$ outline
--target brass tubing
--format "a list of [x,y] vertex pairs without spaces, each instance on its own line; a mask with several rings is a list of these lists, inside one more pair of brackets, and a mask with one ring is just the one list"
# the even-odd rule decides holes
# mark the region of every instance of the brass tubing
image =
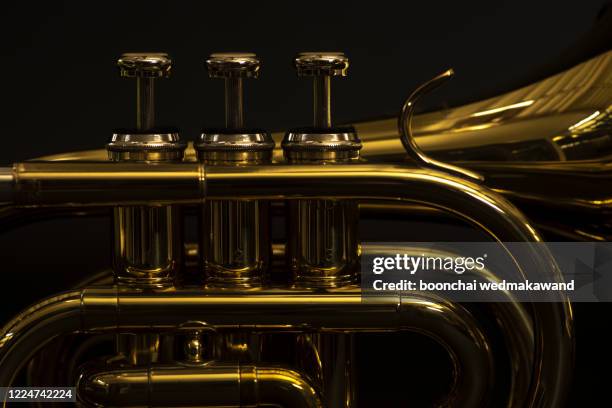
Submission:
[[490,384],[487,380],[493,369],[489,347],[480,327],[470,314],[461,306],[423,295],[391,296],[372,302],[364,302],[358,290],[322,294],[310,291],[264,290],[253,292],[176,291],[172,290],[147,292],[109,287],[87,289],[77,292],[71,292],[47,299],[28,309],[11,321],[0,333],[0,385],[10,385],[19,371],[36,352],[55,337],[76,332],[125,332],[177,330],[187,321],[201,321],[219,330],[226,328],[256,331],[316,331],[325,332],[413,330],[432,337],[448,348],[456,364],[458,381],[452,395],[459,406],[481,406],[488,396]]
[[[394,200],[425,203],[452,213],[482,229],[498,242],[542,241],[540,237],[525,217],[511,204],[493,191],[466,180],[433,170],[390,165],[350,164],[318,167],[298,166],[262,167],[248,174],[238,175],[216,169],[207,172],[207,193],[209,197],[238,194],[249,197],[284,198],[313,197],[341,197]],[[559,292],[557,303],[534,303],[536,361],[534,376],[537,380],[532,381],[531,399],[526,405],[534,405],[541,399],[547,400],[546,406],[558,406],[567,392],[572,368],[573,352],[573,323],[571,317],[571,307],[565,295]],[[561,281],[561,276],[551,253],[543,253],[534,248],[532,253],[518,262],[519,266],[531,265],[534,271]]]
[[356,361],[355,334],[351,333],[305,333],[297,336],[298,354],[298,367],[321,385],[323,392],[322,396],[326,407],[348,408],[357,406],[357,374],[355,368]]
[[[101,168],[95,163],[19,163],[15,168],[0,168],[0,201],[6,204],[15,203],[21,206],[60,206],[64,204],[73,210],[79,206],[95,206],[95,200],[102,205],[108,205],[116,201],[148,204],[147,196],[151,198],[166,202],[194,202],[193,193],[187,190],[181,190],[180,184],[185,183],[193,185],[187,189],[198,188],[197,164],[192,182],[187,180],[181,170],[174,168],[170,173],[163,167],[147,169],[145,164],[137,164],[124,168],[125,174],[120,171],[112,172]],[[608,182],[612,177],[611,164],[582,163],[564,163],[509,164],[474,162],[463,162],[461,166],[473,169],[486,176],[488,187],[522,207],[529,206],[548,214],[551,209],[563,211],[586,212],[604,220],[610,211],[612,201],[606,190],[599,187],[601,183]],[[72,187],[49,184],[53,178],[70,177],[70,168],[74,168],[76,172],[100,171],[109,184],[116,183],[122,178],[121,184],[127,186],[124,190],[92,184],[94,174],[84,174],[81,181],[74,179]],[[542,219],[540,214],[534,213],[529,216],[547,228],[550,220]],[[138,180],[128,181],[128,173],[141,173]],[[3,208],[0,219],[17,214],[8,214]],[[576,220],[583,219],[567,212],[566,217]],[[15,176],[22,178],[17,189],[14,180]],[[76,191],[81,182],[86,191]],[[569,184],[573,186],[570,192],[564,187]],[[185,170],[195,163],[185,163]],[[578,228],[589,229],[588,224]],[[586,239],[575,235],[573,239]],[[414,171],[406,166],[404,171]],[[156,176],[148,172],[160,172]],[[171,186],[168,178],[174,178]],[[151,179],[159,176],[159,181]],[[566,227],[570,233],[572,228]],[[149,187],[144,185],[151,182]]]
[[[501,242],[541,241],[541,239],[532,226],[516,208],[496,193],[483,186],[431,169],[416,168],[406,165],[339,164],[332,166],[283,165],[232,167],[207,167],[205,181],[207,199],[269,199],[340,198],[394,200],[398,202],[425,203],[452,213],[484,230],[494,239]],[[204,195],[204,167],[191,163],[160,165],[158,173],[153,166],[131,167],[127,175],[102,163],[81,165],[80,172],[62,170],[63,163],[24,163],[16,165],[13,177],[18,202],[31,204],[64,203],[68,200],[78,203],[101,201],[102,193],[108,193],[107,198],[126,200],[143,199],[179,199],[193,200]],[[557,303],[541,303],[533,305],[536,330],[536,363],[533,374],[537,380],[532,381],[531,404],[543,398],[551,406],[559,406],[568,389],[573,355],[573,327],[570,304],[564,294],[559,293]],[[533,265],[537,272],[562,280],[552,255],[539,252],[534,248],[533,252],[518,265]],[[91,190],[78,189],[84,182]],[[117,186],[136,187],[118,190]],[[29,166],[38,166],[36,172]],[[159,188],[160,184],[168,189]]]
[[191,407],[195,406],[218,407],[273,406],[315,408],[323,407],[318,391],[297,371],[285,367],[229,364],[210,362],[199,365],[190,366],[157,364],[133,368],[97,369],[87,368],[82,372],[77,388],[78,400],[90,406],[150,407],[154,406],[175,407]]
[[117,335],[116,342],[116,351],[126,357],[127,361],[133,365],[139,365],[159,362],[161,336],[156,333],[140,333],[136,334],[123,334]]
[[[0,385],[9,387],[18,373],[27,363],[38,350],[60,335],[79,332],[83,326],[81,316],[82,291],[70,291],[48,298],[27,309],[17,316],[1,329],[0,334]],[[16,349],[22,349],[17,355],[11,351]]]
[[[128,163],[26,162],[16,164],[0,178],[0,188],[6,202],[22,206],[61,205],[110,205],[119,203],[182,202],[197,202],[203,198],[215,199],[224,197],[259,198],[313,198],[320,197],[337,198],[341,197],[395,199],[411,198],[411,191],[402,191],[397,185],[414,183],[425,184],[431,181],[433,189],[446,186],[449,190],[464,191],[476,198],[486,191],[487,201],[504,200],[488,189],[436,170],[424,169],[406,164],[391,165],[385,164],[336,164],[332,166],[284,165],[232,166],[205,166],[194,162],[174,163]],[[376,182],[376,191],[371,191],[369,186]],[[279,181],[283,188],[273,185]],[[466,185],[477,194],[467,191]],[[595,175],[600,178],[608,173]],[[205,187],[212,190],[205,193]],[[513,214],[518,212],[512,207]]]
[[[533,227],[517,209],[493,191],[460,178],[433,170],[400,165],[340,164],[332,166],[286,165],[234,166],[203,166],[191,163],[164,164],[93,163],[88,165],[61,163],[25,163],[15,165],[13,188],[17,204],[30,205],[53,203],[89,204],[120,190],[119,194],[107,200],[139,200],[144,196],[150,200],[184,200],[197,202],[205,197],[210,200],[229,199],[271,199],[346,198],[425,203],[456,215],[478,226],[498,241],[541,241]],[[550,265],[544,269],[559,277],[552,257],[548,253],[544,261]]]
[[15,164],[12,169],[10,180],[0,179],[0,189],[8,189],[11,193],[11,200],[15,205],[24,207],[35,206],[72,206],[70,207],[105,205],[148,205],[191,202],[198,203],[204,195],[204,168],[197,163],[156,163],[100,162],[85,163],[69,162],[27,162]]
[[[490,310],[495,318],[495,324],[503,334],[503,341],[507,350],[512,374],[510,378],[510,387],[511,403],[507,406],[523,406],[526,402],[522,398],[526,398],[532,378],[524,374],[533,366],[535,353],[533,320],[529,314],[529,306],[518,302],[512,293],[505,292],[506,301],[500,302],[493,302],[478,304],[479,310]],[[388,244],[384,245],[370,244],[362,244],[361,248],[363,252],[375,253],[379,256],[393,256],[398,253],[418,255],[426,254],[431,257],[455,257],[460,254],[415,246],[401,246],[393,247]],[[480,281],[499,282],[499,278],[489,269],[485,268],[480,271],[471,271],[464,275],[466,280],[475,279]],[[410,213],[409,209],[404,209],[405,213]],[[469,309],[471,305],[464,305]],[[442,274],[446,272],[436,271]]]
[[[426,203],[454,214],[481,228],[498,242],[541,241],[533,227],[517,209],[493,191],[466,180],[433,170],[417,169],[405,166],[349,164],[351,165],[318,166],[262,167],[246,175],[237,175],[217,169],[207,171],[207,195],[213,197],[239,193],[248,197],[284,198],[313,197],[341,197],[382,199]],[[536,361],[530,395],[526,405],[534,405],[545,399],[545,406],[558,406],[564,398],[571,374],[573,355],[573,325],[569,301],[560,292],[558,302],[534,304]],[[540,253],[534,248],[534,252],[524,259],[518,261],[519,265],[538,265],[532,270],[562,280],[555,262],[550,253]]]
[[439,161],[427,156],[418,145],[412,131],[412,120],[416,101],[423,95],[438,87],[443,83],[454,75],[454,71],[449,69],[418,87],[408,98],[403,105],[402,110],[398,118],[398,131],[401,142],[408,157],[424,167],[431,167],[457,175],[471,179],[473,181],[484,181],[482,176],[468,169],[461,168],[454,165]]

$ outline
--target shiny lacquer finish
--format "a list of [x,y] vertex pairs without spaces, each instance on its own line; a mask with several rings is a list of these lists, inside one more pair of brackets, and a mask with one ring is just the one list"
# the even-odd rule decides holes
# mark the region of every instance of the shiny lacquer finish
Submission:
[[137,407],[150,406],[152,400],[156,406],[173,407],[198,406],[215,407],[233,407],[269,405],[288,407],[319,408],[323,407],[319,392],[298,372],[287,368],[271,366],[267,367],[223,364],[207,362],[202,364],[176,365],[155,365],[126,367],[119,365],[110,369],[97,369],[93,367],[86,367],[81,374],[78,386],[79,400],[89,406],[108,406]]
[[[416,330],[442,342],[452,350],[459,375],[451,393],[451,401],[461,406],[480,406],[488,396],[490,384],[482,374],[492,372],[492,362],[482,329],[469,313],[460,306],[422,296],[390,297],[371,303],[363,302],[359,292],[345,291],[323,294],[314,292],[266,290],[251,294],[236,292],[169,291],[153,292],[129,291],[116,288],[94,288],[53,297],[28,310],[7,325],[0,335],[0,362],[3,367],[14,369],[0,371],[0,384],[10,384],[16,372],[32,354],[56,336],[77,331],[86,332],[156,330],[161,331],[180,330],[186,322],[207,321],[207,326],[220,330],[240,327],[246,329],[250,327],[258,331],[318,330],[323,332]],[[120,377],[116,371],[88,374],[83,385],[84,397],[95,395],[97,391],[91,381],[91,374],[104,381],[123,381],[134,373],[146,374],[148,370],[124,368]],[[189,382],[199,378],[205,382],[214,380],[214,376],[195,367],[190,371],[176,372],[175,381],[179,387],[198,385]],[[151,374],[164,375],[164,366],[157,369],[153,364]],[[144,382],[156,388],[156,378]],[[283,378],[288,371],[280,371],[276,373]],[[275,372],[264,369],[262,373],[271,375]],[[127,402],[138,396],[125,396]],[[279,379],[278,387],[286,382]],[[236,394],[229,394],[229,398],[236,398]],[[138,385],[136,378],[130,384]],[[227,367],[235,373],[237,368]]]
[[[207,285],[218,286],[260,286],[269,263],[271,248],[269,226],[269,202],[262,200],[229,200],[217,201],[205,200],[199,213],[201,230],[200,242],[201,248],[201,262]],[[198,159],[207,166],[235,166],[254,165],[270,163],[274,143],[268,133],[262,130],[247,130],[244,126],[242,80],[248,78],[257,78],[260,70],[260,61],[254,53],[217,53],[211,55],[206,62],[210,78],[224,78],[225,84],[226,128],[218,130],[205,130],[196,144]]]
[[[413,121],[413,135],[419,148],[432,158],[473,170],[485,177],[484,183],[506,196],[528,214],[538,227],[558,238],[580,240],[607,240],[610,236],[609,217],[610,191],[600,186],[610,182],[608,166],[612,143],[610,137],[610,109],[612,90],[609,79],[612,52],[609,51],[565,71],[530,85],[499,96],[453,108],[416,115]],[[403,162],[407,155],[400,138],[397,115],[386,119],[356,122],[352,124],[363,142],[362,157],[370,162]],[[46,156],[43,160],[103,160],[107,153],[103,149]],[[596,215],[585,223],[580,215],[585,203],[592,208],[598,208]],[[273,135],[278,147],[274,153],[274,159],[282,160],[283,152],[279,146],[286,132],[280,132]],[[553,184],[570,173],[572,188],[559,188]],[[195,156],[195,152],[188,149],[186,156]],[[513,177],[513,172],[521,172],[521,177]],[[594,178],[601,182],[593,183]]]
[[[146,192],[146,198],[153,201],[179,199],[191,201],[205,198],[209,200],[239,199],[339,199],[393,201],[395,206],[403,202],[426,204],[458,216],[481,229],[498,241],[537,241],[541,238],[524,216],[512,205],[496,193],[478,184],[431,169],[416,168],[408,165],[340,164],[325,166],[299,165],[215,166],[206,167],[192,163],[163,164],[159,167],[144,163],[122,163],[115,166],[110,163],[51,163],[18,164],[14,167],[8,184],[3,187],[15,193],[15,205],[65,204],[68,198],[72,204],[99,202],[99,197],[92,196],[92,190],[99,193],[117,191],[117,185],[149,185],[156,193]],[[569,379],[573,346],[570,305],[561,293],[558,303],[535,304],[530,307],[534,320],[534,360],[536,364],[525,401],[545,400],[547,406],[556,406],[563,397]],[[265,320],[274,317],[270,306],[276,302],[275,297],[243,297],[255,314],[249,324],[266,327],[320,322],[324,319],[332,319],[318,327],[334,327],[341,321],[355,328],[372,325],[378,328],[380,321],[373,323],[363,316],[342,313],[341,307],[332,298],[318,294],[302,299],[310,306],[330,302],[326,313],[317,312],[307,316],[301,311],[289,312],[288,305],[282,304],[282,317],[273,323]],[[134,304],[136,320],[129,323],[149,327],[153,324],[165,326],[164,320],[175,316],[181,321],[204,318],[207,323],[224,326],[234,324],[243,311],[223,316],[218,308],[205,316],[191,316],[183,310],[173,310],[174,300],[148,300],[145,293],[121,299],[121,309],[127,313]],[[547,276],[560,278],[555,262],[550,256],[534,250],[533,254],[518,261],[522,264],[539,266],[534,268]],[[226,293],[222,301],[208,296],[188,295],[200,313],[204,303],[228,302],[235,305],[238,299]],[[144,191],[136,189],[112,196],[116,200],[142,200]],[[96,297],[87,304],[116,308],[117,299]],[[174,190],[158,189],[169,180],[174,180]],[[115,324],[117,318],[100,316],[106,324]],[[288,296],[287,303],[300,302],[296,296]],[[350,302],[362,303],[360,295]],[[15,328],[7,328],[7,333],[15,333]],[[152,167],[158,167],[155,172],[147,171]],[[163,308],[156,312],[153,305]],[[19,317],[20,322],[30,321]],[[88,185],[87,192],[81,188]]]
[[[243,406],[356,407],[359,401],[357,334],[415,332],[436,341],[450,357],[451,385],[438,401],[441,406],[531,408],[562,406],[570,386],[574,353],[572,308],[564,293],[552,293],[553,303],[517,303],[511,292],[501,292],[507,303],[459,304],[440,296],[417,292],[365,298],[358,285],[359,252],[424,254],[441,257],[458,255],[420,247],[417,243],[395,248],[361,242],[357,228],[360,218],[413,218],[458,223],[477,230],[486,241],[535,243],[543,239],[538,230],[571,239],[607,240],[610,235],[610,109],[609,52],[553,77],[498,97],[413,117],[416,100],[451,76],[448,70],[410,93],[398,117],[334,128],[332,120],[331,78],[346,76],[349,63],[346,55],[336,52],[300,53],[293,61],[298,75],[313,77],[313,124],[275,135],[278,149],[267,131],[246,128],[242,80],[260,75],[260,60],[252,53],[215,53],[206,60],[209,76],[225,80],[226,125],[224,129],[208,129],[188,148],[174,131],[154,128],[154,80],[169,75],[172,62],[166,54],[125,54],[118,63],[121,75],[137,80],[136,129],[115,132],[105,151],[68,153],[0,168],[0,222],[9,227],[43,217],[112,214],[114,222],[114,270],[87,277],[72,290],[49,297],[24,310],[0,330],[0,386],[16,385],[23,376],[31,385],[76,384],[79,403],[85,406]],[[516,279],[563,281],[555,260],[548,251],[527,243],[525,254],[504,247],[514,263]],[[198,215],[197,232],[200,242],[182,242],[182,212]],[[270,217],[284,217],[287,235],[271,244]],[[500,278],[494,268],[474,272],[480,280],[495,282]],[[380,376],[398,375],[393,361]],[[203,279],[191,281],[187,269]],[[399,405],[411,404],[409,396]]]
[[[337,200],[301,200],[288,203],[290,219],[294,221],[288,224],[288,264],[293,272],[296,284],[308,287],[335,287],[355,283],[357,279],[358,257],[358,210],[356,202],[349,200]],[[307,52],[298,54],[294,61],[298,76],[310,76],[314,78],[314,122],[312,128],[296,129],[287,132],[282,143],[285,158],[289,164],[302,164],[319,166],[356,162],[359,157],[360,141],[352,128],[340,129],[333,129],[331,118],[331,100],[330,81],[332,76],[345,76],[349,65],[348,59],[343,53],[315,52]]]
[[[433,159],[447,163],[452,162],[462,168],[476,172],[484,177],[484,183],[511,199],[552,239],[591,240],[609,240],[611,228],[609,210],[612,196],[608,187],[612,179],[609,167],[612,151],[612,86],[610,79],[612,51],[608,51],[568,70],[533,84],[499,96],[453,108],[415,116],[413,123],[415,145]],[[406,155],[398,131],[397,118],[392,118],[353,124],[364,141],[362,156],[372,162],[402,160]],[[586,208],[588,216],[582,214]]]
[[[141,206],[118,206],[113,209],[113,265],[117,282],[122,284],[137,285],[171,285],[181,264],[182,244],[180,224],[181,220],[179,207],[173,206],[139,205]],[[182,161],[186,144],[180,141],[178,133],[163,133],[155,131],[153,79],[159,77],[167,77],[173,64],[168,56],[160,53],[142,54],[124,54],[117,62],[122,76],[133,77],[137,79],[137,130],[116,132],[107,146],[110,161],[121,162],[145,162],[152,163]]]

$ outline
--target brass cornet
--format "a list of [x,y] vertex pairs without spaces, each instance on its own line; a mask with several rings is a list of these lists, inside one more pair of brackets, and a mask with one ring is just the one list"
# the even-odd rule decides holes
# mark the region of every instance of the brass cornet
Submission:
[[[571,379],[574,345],[572,308],[564,294],[558,292],[556,302],[465,304],[424,292],[403,293],[366,302],[360,284],[360,259],[365,250],[389,250],[366,242],[396,240],[383,236],[363,238],[359,229],[367,220],[413,220],[460,226],[491,242],[529,242],[560,239],[609,240],[612,177],[610,122],[612,52],[605,53],[559,74],[504,95],[454,108],[413,116],[415,101],[453,75],[451,69],[420,86],[407,100],[398,117],[335,127],[331,113],[331,81],[347,75],[350,60],[342,53],[302,52],[293,60],[298,76],[311,78],[314,92],[312,126],[275,133],[248,128],[244,117],[243,86],[259,74],[260,60],[251,53],[217,53],[207,59],[208,74],[225,82],[225,128],[204,130],[196,141],[187,144],[175,130],[155,128],[154,93],[156,83],[171,74],[171,57],[160,53],[125,53],[118,61],[120,76],[136,80],[137,118],[136,129],[117,131],[103,150],[58,154],[0,168],[0,219],[18,223],[37,214],[50,216],[101,212],[110,216],[113,228],[112,270],[88,277],[76,287],[43,300],[21,312],[0,329],[0,386],[75,387],[77,403],[83,406],[236,407],[240,406],[357,407],[360,400],[359,363],[368,352],[359,349],[358,337],[383,334],[391,339],[408,332],[434,340],[448,356],[450,385],[435,402],[439,406],[559,407],[564,401]],[[534,250],[526,259],[553,279],[561,279],[554,257]],[[185,219],[197,224],[198,242],[184,240]],[[391,367],[377,376],[393,375],[402,367]],[[282,224],[280,240],[270,229]],[[410,396],[402,396],[401,404],[410,404]],[[402,249],[421,253],[418,247]]]

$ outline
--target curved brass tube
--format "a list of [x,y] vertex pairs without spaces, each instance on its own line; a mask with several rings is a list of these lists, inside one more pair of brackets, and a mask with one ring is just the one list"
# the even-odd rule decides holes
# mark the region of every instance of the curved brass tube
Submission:
[[427,167],[431,167],[447,171],[453,174],[462,176],[477,181],[482,181],[485,179],[480,175],[470,170],[436,160],[427,156],[418,145],[412,131],[412,125],[415,103],[421,96],[440,86],[454,75],[454,71],[449,69],[418,87],[408,98],[405,102],[398,118],[398,129],[401,142],[408,156],[416,162]]
[[491,383],[487,380],[493,371],[490,349],[479,325],[463,307],[424,295],[390,296],[371,302],[364,302],[358,289],[326,293],[303,291],[264,290],[249,293],[239,292],[232,293],[201,290],[147,292],[110,287],[88,289],[78,292],[71,292],[50,298],[25,311],[4,327],[0,333],[0,385],[10,385],[19,371],[34,353],[55,337],[75,332],[134,331],[150,330],[157,331],[176,331],[187,321],[201,321],[219,330],[230,328],[255,331],[317,331],[321,332],[386,331],[410,330],[425,334],[437,340],[451,352],[457,364],[457,382],[449,398],[460,407],[479,407],[488,399]]
[[[14,166],[13,183],[8,185],[15,194],[15,205],[37,206],[42,205],[71,205],[113,204],[119,202],[171,202],[178,200],[197,202],[203,199],[272,199],[343,198],[422,203],[447,211],[479,227],[499,242],[528,241],[541,241],[540,237],[532,226],[516,208],[496,193],[478,184],[431,169],[416,168],[406,165],[341,164],[330,166],[275,165],[235,167],[204,167],[196,163],[166,164],[158,165],[111,163],[24,163]],[[558,406],[568,388],[573,352],[573,327],[569,302],[560,292],[558,302],[534,304],[536,361],[529,405],[534,406],[542,400],[545,406]],[[517,265],[532,265],[540,273],[562,280],[551,254],[538,252],[535,248],[525,259],[517,260]]]
[[[422,114],[414,117],[413,135],[420,148],[430,157],[456,165],[483,175],[485,184],[511,200],[535,222],[552,232],[576,240],[605,240],[610,238],[609,217],[612,200],[610,189],[603,187],[612,184],[611,158],[612,140],[609,133],[612,128],[612,89],[609,79],[612,62],[612,51],[608,51],[561,73],[505,94],[457,107]],[[398,119],[395,115],[386,119],[353,123],[363,143],[361,154],[367,161],[390,162],[402,160],[406,155],[402,137],[406,127],[398,129]],[[563,218],[562,226],[557,222]]]
[[[609,137],[612,87],[609,78],[612,65],[612,51],[608,51],[561,73],[507,93],[483,100],[451,108],[420,114],[414,118],[413,134],[422,150],[439,160],[458,162],[529,162],[533,164],[553,162],[569,165],[571,161],[604,159],[610,155],[611,141]],[[363,143],[362,156],[372,160],[396,160],[406,155],[401,142],[397,114],[387,118],[353,123]]]
[[202,365],[151,365],[147,367],[120,367],[109,370],[84,369],[80,377],[77,387],[79,402],[89,407],[150,407],[154,406],[177,407],[205,406],[210,407],[237,407],[266,405],[302,408],[323,408],[318,391],[298,372],[289,368],[270,366],[244,366],[210,362]]
[[0,383],[10,387],[14,378],[26,362],[23,355],[11,353],[10,350],[24,338],[34,340],[24,345],[24,351],[29,358],[40,348],[41,343],[45,343],[63,333],[71,333],[79,331],[82,327],[81,314],[81,291],[70,291],[48,298],[27,309],[4,326],[0,332],[0,375],[3,379]]
[[[480,305],[483,309],[490,309],[496,317],[496,323],[504,334],[504,342],[509,354],[511,370],[510,381],[510,398],[508,406],[522,406],[526,403],[523,399],[527,394],[531,380],[530,376],[526,374],[530,371],[533,365],[535,355],[533,321],[526,306],[514,300],[512,293],[506,292],[507,302],[493,302]],[[455,257],[459,254],[428,248],[423,248],[416,246],[398,246],[370,244],[362,244],[362,252],[368,252],[383,256],[393,256],[398,253],[417,255],[425,254],[430,257]],[[480,281],[499,282],[499,280],[492,271],[485,268],[483,270],[466,272],[465,276],[466,280],[475,279]],[[469,309],[470,304],[464,306]],[[436,271],[441,273],[445,271]]]

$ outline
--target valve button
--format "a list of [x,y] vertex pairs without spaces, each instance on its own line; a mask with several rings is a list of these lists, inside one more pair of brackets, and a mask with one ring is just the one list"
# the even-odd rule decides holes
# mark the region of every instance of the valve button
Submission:
[[333,76],[346,76],[349,65],[348,57],[343,52],[303,52],[298,54],[294,61],[298,76],[318,76],[322,75]]
[[260,66],[260,61],[254,53],[212,53],[206,62],[210,78],[258,78]]
[[167,53],[125,53],[118,59],[117,64],[120,70],[120,75],[123,77],[144,77],[148,78],[169,77],[171,69],[172,62]]

